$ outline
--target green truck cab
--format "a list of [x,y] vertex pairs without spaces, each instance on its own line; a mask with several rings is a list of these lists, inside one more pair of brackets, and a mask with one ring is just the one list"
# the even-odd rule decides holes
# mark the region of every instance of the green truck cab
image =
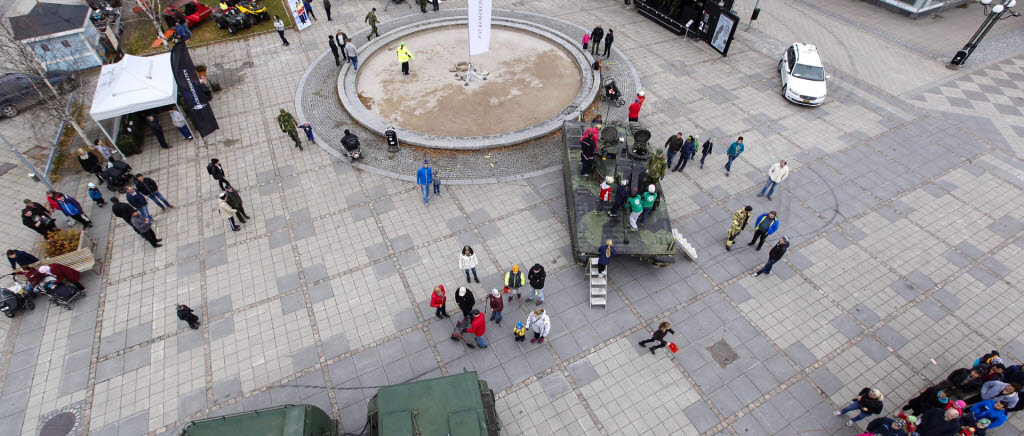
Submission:
[[488,387],[487,382],[479,379],[476,372],[467,372],[454,375],[384,387],[370,399],[367,407],[369,436],[441,435],[462,436],[499,436],[501,425],[495,409],[494,394]]
[[338,436],[338,422],[316,406],[308,405],[286,405],[260,410],[204,419],[191,422],[182,429],[180,436],[334,436]]

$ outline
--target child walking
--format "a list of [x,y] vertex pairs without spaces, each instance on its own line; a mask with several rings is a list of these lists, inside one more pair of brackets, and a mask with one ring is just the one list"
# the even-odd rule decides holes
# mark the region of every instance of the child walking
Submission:
[[435,315],[438,319],[448,318],[450,317],[446,311],[446,294],[443,285],[439,285],[435,287],[431,296],[430,307],[436,308]]
[[441,184],[441,178],[436,168],[432,169],[432,179],[433,193],[437,196],[441,196],[441,192],[440,188]]
[[95,201],[98,207],[103,207],[106,203],[103,197],[101,192],[94,183],[89,183],[88,186],[89,187],[88,191],[89,197]]
[[653,333],[652,338],[639,342],[639,345],[646,348],[647,343],[658,341],[659,343],[648,350],[654,355],[656,349],[665,347],[668,343],[664,339],[668,333],[675,334],[674,330],[671,329],[671,324],[666,321],[660,323],[658,329]]
[[315,143],[315,141],[312,126],[307,122],[297,126],[303,130],[306,136],[311,142]]

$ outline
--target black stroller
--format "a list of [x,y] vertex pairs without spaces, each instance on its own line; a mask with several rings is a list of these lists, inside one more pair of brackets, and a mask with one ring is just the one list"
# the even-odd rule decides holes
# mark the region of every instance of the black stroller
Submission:
[[61,306],[68,310],[72,310],[72,304],[78,299],[85,296],[85,291],[78,290],[75,286],[61,283],[54,280],[46,282],[42,286],[43,291],[49,296],[51,302],[55,305]]
[[623,106],[626,102],[618,88],[615,79],[612,77],[607,77],[602,80],[602,85],[604,92],[601,97],[602,100],[609,100],[614,102],[618,106]]
[[114,161],[106,169],[101,172],[101,176],[107,184],[109,191],[116,191],[120,193],[125,193],[125,188],[132,181],[131,166],[125,162],[121,161]]
[[25,294],[13,291],[7,288],[0,289],[0,311],[9,318],[13,318],[17,311],[26,309],[33,310],[35,306],[33,302],[28,299]]

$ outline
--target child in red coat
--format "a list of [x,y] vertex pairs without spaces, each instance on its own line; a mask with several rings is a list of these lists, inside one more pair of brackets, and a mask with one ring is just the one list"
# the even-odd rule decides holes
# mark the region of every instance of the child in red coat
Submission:
[[607,208],[605,207],[611,199],[612,184],[614,183],[614,178],[610,176],[607,176],[600,186],[599,201],[595,212],[599,214]]
[[430,307],[436,308],[435,315],[438,319],[448,318],[450,317],[446,311],[445,304],[446,306],[446,294],[443,285],[439,285],[433,289],[430,302]]

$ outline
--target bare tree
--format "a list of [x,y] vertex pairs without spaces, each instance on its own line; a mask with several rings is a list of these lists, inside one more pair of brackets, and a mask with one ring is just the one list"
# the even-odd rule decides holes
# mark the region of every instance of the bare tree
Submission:
[[[89,139],[84,130],[76,118],[73,110],[67,106],[67,98],[63,95],[62,90],[69,88],[65,82],[56,86],[51,81],[44,60],[39,58],[31,47],[16,39],[8,21],[4,20],[0,25],[0,68],[5,73],[17,73],[42,80],[28,80],[34,91],[40,98],[40,107],[50,115],[65,122],[75,130],[77,134],[86,144],[90,143]],[[53,59],[59,59],[68,55],[70,51],[62,47],[52,47]],[[76,75],[79,79],[82,75]]]
[[[165,49],[168,48],[168,43],[166,39],[163,35],[164,32],[162,28],[160,19],[161,13],[158,0],[129,0],[124,3],[127,5],[137,6],[143,15],[144,14],[153,25],[157,35],[157,38],[161,40]],[[133,11],[135,10],[133,6]]]

